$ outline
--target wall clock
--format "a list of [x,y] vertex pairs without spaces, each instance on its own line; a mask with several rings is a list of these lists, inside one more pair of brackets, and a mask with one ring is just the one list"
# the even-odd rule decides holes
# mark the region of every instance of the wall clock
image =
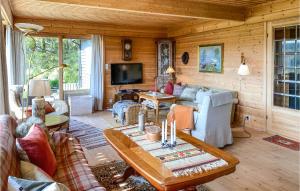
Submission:
[[122,41],[123,56],[123,60],[126,61],[130,61],[132,58],[132,40],[130,39],[125,39],[123,40]]

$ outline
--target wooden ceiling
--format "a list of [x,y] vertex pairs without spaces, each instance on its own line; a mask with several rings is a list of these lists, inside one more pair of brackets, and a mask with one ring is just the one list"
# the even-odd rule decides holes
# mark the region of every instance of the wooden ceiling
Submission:
[[11,1],[13,16],[22,18],[43,19],[60,20],[81,21],[94,22],[99,23],[143,27],[151,27],[168,28],[189,22],[205,22],[211,20],[223,20],[244,21],[245,17],[245,9],[258,4],[267,2],[272,0],[186,0],[9,0]]

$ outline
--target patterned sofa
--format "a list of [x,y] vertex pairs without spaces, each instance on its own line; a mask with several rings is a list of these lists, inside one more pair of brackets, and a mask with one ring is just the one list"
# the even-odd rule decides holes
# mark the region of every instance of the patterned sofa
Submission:
[[[99,184],[92,173],[88,165],[82,150],[79,143],[75,138],[68,134],[56,132],[53,136],[56,148],[56,152],[55,152],[57,163],[57,169],[53,179],[58,182],[62,183],[67,186],[71,190],[103,191],[107,190]],[[15,143],[15,139],[14,135],[17,124],[13,118],[7,115],[2,115],[0,119],[0,171],[1,169],[0,190],[7,191],[7,184],[8,176],[20,177],[20,161],[17,154]]]

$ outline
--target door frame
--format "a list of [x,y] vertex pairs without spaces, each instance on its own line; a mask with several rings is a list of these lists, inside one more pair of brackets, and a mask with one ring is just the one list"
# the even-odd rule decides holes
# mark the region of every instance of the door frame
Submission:
[[274,71],[273,73],[274,67],[274,57],[273,36],[273,29],[277,27],[283,27],[291,25],[296,25],[300,24],[298,17],[293,17],[295,18],[284,19],[282,20],[266,22],[266,121],[267,131],[273,133],[279,133],[275,131],[277,130],[272,129],[272,112],[274,111],[279,112],[283,112],[283,113],[288,115],[295,116],[300,114],[300,111],[299,111],[292,109],[282,107],[274,106],[273,103],[273,83]]

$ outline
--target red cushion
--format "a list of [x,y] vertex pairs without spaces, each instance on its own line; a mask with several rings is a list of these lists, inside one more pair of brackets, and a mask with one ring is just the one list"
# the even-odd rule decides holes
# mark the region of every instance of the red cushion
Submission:
[[46,101],[45,104],[45,112],[46,114],[54,112],[55,110],[50,103]]
[[172,82],[169,81],[166,85],[164,91],[167,95],[168,94],[172,95],[173,93],[174,86]]
[[38,125],[34,125],[26,136],[22,138],[17,138],[17,140],[19,144],[26,153],[30,161],[34,164],[39,167],[51,176],[53,176],[56,170],[56,166],[57,166],[55,157],[53,152],[48,142],[47,137],[43,129],[41,129]]

